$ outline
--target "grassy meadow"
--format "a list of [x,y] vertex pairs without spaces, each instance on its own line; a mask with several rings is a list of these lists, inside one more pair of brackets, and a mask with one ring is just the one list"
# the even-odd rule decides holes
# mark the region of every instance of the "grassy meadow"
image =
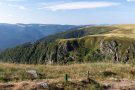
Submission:
[[69,78],[69,80],[77,81],[82,79],[87,78],[87,73],[89,70],[89,74],[90,78],[91,78],[98,81],[110,80],[117,80],[126,78],[127,79],[134,79],[135,77],[135,66],[131,64],[123,64],[105,63],[95,63],[83,64],[79,64],[63,65],[32,65],[16,64],[0,63],[0,82],[5,82],[5,78],[14,77],[18,78],[17,80],[13,79],[14,80],[10,79],[10,82],[14,82],[19,81],[29,80],[25,74],[26,70],[35,70],[39,73],[42,74],[42,77],[40,77],[36,80],[45,79],[49,80],[48,79],[56,81],[63,81],[64,79],[64,75],[67,74],[68,74]]

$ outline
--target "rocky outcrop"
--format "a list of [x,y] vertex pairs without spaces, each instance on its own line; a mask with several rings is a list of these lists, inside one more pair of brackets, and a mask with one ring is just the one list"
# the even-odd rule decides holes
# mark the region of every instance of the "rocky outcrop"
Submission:
[[49,51],[50,50],[48,50],[45,56],[45,61],[47,61],[47,64],[56,64],[67,63],[66,59],[67,61],[69,57],[69,53],[74,50],[78,47],[79,47],[79,45],[77,41],[73,41],[73,42],[68,41],[66,42],[62,43],[64,42],[60,42],[50,48],[54,48]]
[[111,42],[105,41],[103,40],[100,44],[100,49],[103,55],[104,54],[106,56],[108,56],[112,58],[112,60],[117,61],[119,61],[120,57],[119,59],[119,51],[118,53],[119,49],[119,43],[118,45],[117,41],[109,41]]
[[112,40],[103,40],[100,44],[100,49],[102,54],[105,55],[106,58],[109,57],[115,62],[125,62],[125,63],[129,61],[129,60],[133,60],[135,57],[135,51],[134,53],[135,48],[133,47],[135,47],[134,40],[133,41],[129,41],[123,40],[116,39]]

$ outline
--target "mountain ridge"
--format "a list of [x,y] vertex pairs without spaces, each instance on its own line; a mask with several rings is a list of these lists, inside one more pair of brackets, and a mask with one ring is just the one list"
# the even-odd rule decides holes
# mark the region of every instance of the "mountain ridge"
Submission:
[[0,23],[0,48],[3,49],[14,47],[21,44],[28,42],[32,42],[37,40],[45,36],[46,36],[60,32],[61,32],[74,29],[78,28],[81,26],[69,25],[65,25],[49,24],[12,24],[4,23]]

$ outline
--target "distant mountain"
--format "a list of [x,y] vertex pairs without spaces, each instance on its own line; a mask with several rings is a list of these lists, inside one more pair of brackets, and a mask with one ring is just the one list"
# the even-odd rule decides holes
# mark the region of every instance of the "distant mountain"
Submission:
[[80,26],[68,25],[57,25],[53,24],[55,25],[47,24],[12,24],[0,23],[0,49],[3,49],[12,47],[28,42],[32,42],[37,40],[45,36],[46,36],[60,32],[61,32],[74,29],[79,27]]

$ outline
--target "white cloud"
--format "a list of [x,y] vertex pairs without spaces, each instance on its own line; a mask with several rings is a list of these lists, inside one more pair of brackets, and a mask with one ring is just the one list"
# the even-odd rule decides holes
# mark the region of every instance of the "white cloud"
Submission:
[[23,10],[27,9],[27,8],[23,6],[19,6],[19,9]]
[[96,8],[107,7],[119,5],[119,3],[109,2],[72,2],[70,3],[57,4],[53,5],[46,5],[40,8],[41,9],[48,9],[53,11],[62,10],[69,10],[82,9],[89,9]]
[[8,4],[6,4],[10,7],[13,7],[21,10],[25,10],[28,9],[24,6],[20,5]]

